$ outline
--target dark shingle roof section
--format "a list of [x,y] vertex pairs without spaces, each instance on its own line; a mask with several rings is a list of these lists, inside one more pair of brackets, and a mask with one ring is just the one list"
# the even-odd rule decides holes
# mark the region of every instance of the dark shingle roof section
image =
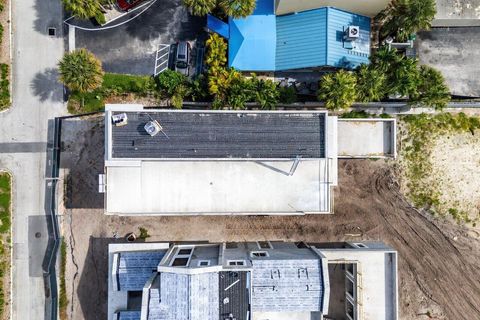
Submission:
[[249,272],[245,271],[221,271],[219,274],[219,319],[227,319],[231,313],[236,320],[247,320],[247,314],[250,313],[249,295],[248,294],[247,279]]
[[[256,112],[246,113],[216,112],[143,112],[127,112],[128,124],[122,127],[112,126],[112,158],[153,158],[157,159],[204,158],[231,158],[246,159],[250,158],[265,159],[290,159],[299,156],[303,158],[324,158],[325,150],[325,114],[321,113]],[[143,127],[152,117],[159,122],[168,138],[161,133],[151,138]]]

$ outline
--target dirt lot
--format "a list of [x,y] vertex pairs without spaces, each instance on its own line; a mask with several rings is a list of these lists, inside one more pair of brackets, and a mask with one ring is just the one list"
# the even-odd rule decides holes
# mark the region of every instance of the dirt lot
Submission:
[[[432,177],[438,182],[441,204],[445,212],[450,208],[454,208],[460,212],[465,212],[471,221],[478,221],[480,214],[480,131],[477,134],[465,133],[454,134],[443,136],[437,139],[432,151]],[[477,230],[480,230],[479,222],[477,222]]]
[[[69,312],[71,319],[106,319],[107,275],[107,246],[109,242],[121,241],[113,237],[114,233],[121,236],[142,226],[146,228],[151,236],[147,241],[196,240],[220,241],[269,240],[307,241],[382,240],[399,251],[399,273],[400,319],[480,319],[480,245],[478,235],[473,235],[465,228],[444,220],[435,219],[412,208],[399,191],[399,186],[391,168],[393,164],[382,161],[344,160],[339,162],[339,186],[335,192],[335,214],[326,216],[268,217],[148,217],[140,218],[105,216],[102,207],[103,203],[96,192],[96,178],[103,165],[103,125],[100,119],[86,124],[74,123],[64,124],[64,141],[62,167],[71,174],[65,189],[70,198],[65,203],[66,207],[63,225],[70,254],[67,260],[67,289],[70,301]],[[89,127],[96,130],[84,133]]]

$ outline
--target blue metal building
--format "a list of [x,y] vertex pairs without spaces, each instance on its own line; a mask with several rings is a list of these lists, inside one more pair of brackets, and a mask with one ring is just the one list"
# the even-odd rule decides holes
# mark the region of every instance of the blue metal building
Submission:
[[[352,69],[363,63],[369,63],[370,45],[370,18],[331,7],[327,7],[286,15],[276,16],[274,12],[274,3],[270,0],[257,0],[257,7],[253,15],[240,19],[229,19],[228,25],[218,21],[214,21],[215,17],[209,17],[208,22],[209,29],[228,38],[229,50],[228,62],[229,66],[244,71],[277,71],[312,68],[333,67]],[[360,30],[360,36],[354,41],[345,40],[344,35],[349,26],[357,26]]]

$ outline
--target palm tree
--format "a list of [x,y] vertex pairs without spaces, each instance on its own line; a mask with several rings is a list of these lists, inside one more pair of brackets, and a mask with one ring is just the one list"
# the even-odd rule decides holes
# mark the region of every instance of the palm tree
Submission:
[[416,99],[418,96],[418,89],[420,78],[419,70],[417,66],[417,59],[403,57],[400,61],[393,66],[388,75],[389,79],[388,81],[389,85],[387,89],[387,93],[398,95],[402,97],[407,97],[410,99]]
[[62,0],[65,10],[71,12],[75,16],[81,19],[88,19],[94,17],[98,17],[103,15],[100,2],[97,0]]
[[103,81],[103,77],[104,73],[102,69],[101,62],[90,52],[85,49],[81,49],[65,54],[63,58],[59,63],[60,81],[67,86],[70,90],[82,93],[92,92],[94,90],[100,87]]
[[388,7],[379,14],[375,19],[382,25],[381,30],[381,38],[385,38],[388,36],[396,36],[397,40],[402,41],[407,40],[410,34],[429,29],[436,13],[436,5],[435,0],[393,0]]
[[280,92],[276,83],[271,80],[264,80],[262,79],[258,80],[255,76],[252,80],[255,86],[255,100],[260,106],[263,109],[273,110],[276,106],[279,101]]
[[450,92],[448,87],[445,83],[445,80],[442,74],[437,70],[431,67],[422,65],[419,72],[420,76],[420,83],[418,87],[419,94],[418,97],[411,100],[411,103],[418,104],[427,107],[432,107],[440,110],[444,108],[450,100],[451,98]]
[[216,0],[183,0],[184,5],[189,8],[192,14],[195,15],[199,16],[203,16],[210,13],[216,8],[217,2]]
[[223,10],[226,15],[235,18],[242,18],[246,17],[250,15],[254,12],[256,5],[256,0],[219,0],[218,6]]
[[363,64],[356,70],[357,80],[357,100],[361,102],[365,102],[380,101],[385,95],[385,84],[387,78],[384,73],[373,65],[368,66],[368,65]]
[[318,92],[318,99],[324,102],[327,109],[331,110],[348,108],[355,102],[356,96],[356,78],[354,74],[345,70],[341,70],[337,72],[325,75],[320,81]]

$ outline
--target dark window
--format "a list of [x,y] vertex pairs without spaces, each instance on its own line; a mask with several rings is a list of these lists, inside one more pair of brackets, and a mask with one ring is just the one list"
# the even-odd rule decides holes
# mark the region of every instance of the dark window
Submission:
[[252,252],[251,255],[255,257],[266,257],[268,256],[267,252],[263,251],[254,251],[256,252]]
[[352,264],[346,264],[346,269],[349,273],[353,275],[354,273],[354,265]]
[[182,61],[178,61],[176,64],[176,67],[179,68],[184,69],[188,67],[187,63]]
[[351,297],[354,297],[354,285],[352,281],[348,279],[346,279],[346,289],[348,293],[349,293]]
[[361,243],[355,243],[356,246],[360,248],[368,248],[365,244]]
[[192,251],[192,249],[180,249],[177,254],[178,255],[190,255]]
[[142,302],[142,296],[143,292],[141,291],[128,291],[127,302],[127,306],[128,310],[137,310],[137,311],[141,310]]
[[204,260],[206,261],[201,261],[199,262],[199,266],[209,266],[209,261]]
[[259,240],[258,245],[261,249],[272,249],[272,246],[270,242],[268,241],[260,241]]
[[245,264],[245,262],[241,260],[237,260],[233,261],[229,261],[229,265],[232,266],[244,266]]
[[347,301],[346,302],[346,310],[348,317],[349,315],[351,319],[354,319],[354,308],[351,302]]
[[307,245],[303,242],[297,242],[294,244],[298,247],[296,248],[300,248],[302,249],[307,248]]
[[238,244],[234,242],[227,242],[226,245],[226,249],[233,249],[238,248]]
[[186,266],[188,262],[189,259],[187,258],[175,258],[172,264],[172,266]]

